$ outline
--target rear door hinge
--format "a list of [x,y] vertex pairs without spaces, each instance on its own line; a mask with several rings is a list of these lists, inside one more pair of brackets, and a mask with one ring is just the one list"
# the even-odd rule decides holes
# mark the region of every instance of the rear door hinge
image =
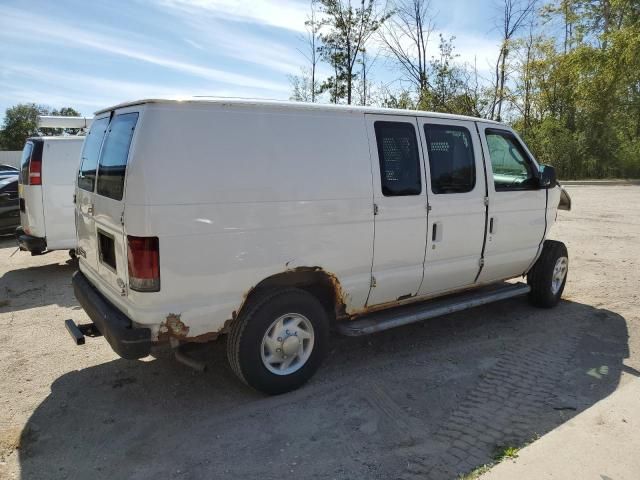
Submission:
[[484,265],[484,258],[480,258],[479,261],[479,267],[481,267],[481,269]]
[[373,213],[374,215],[378,215],[379,209],[377,204],[375,202],[373,205]]
[[372,288],[376,287],[376,279],[373,275],[372,277],[371,275],[370,286]]
[[124,210],[121,214],[120,221],[121,225],[124,226]]
[[484,204],[485,206],[489,206],[489,198],[490,197],[486,196],[484,198]]

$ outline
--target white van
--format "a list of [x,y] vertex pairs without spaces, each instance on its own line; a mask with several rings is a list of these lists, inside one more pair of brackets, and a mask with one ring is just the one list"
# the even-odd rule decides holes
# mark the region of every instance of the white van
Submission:
[[[551,307],[559,301],[566,279],[568,256],[563,243],[545,240],[559,208],[570,208],[570,199],[557,183],[552,167],[540,167],[517,135],[507,125],[468,117],[414,111],[240,100],[143,100],[98,111],[86,140],[77,179],[76,200],[79,270],[73,277],[74,292],[85,311],[116,352],[126,359],[148,356],[152,344],[169,341],[174,347],[185,342],[204,342],[226,333],[230,365],[241,379],[254,388],[275,395],[298,387],[315,372],[327,349],[331,324],[346,335],[360,335],[525,293],[536,306]],[[82,334],[71,320],[67,326],[78,342]],[[527,274],[528,284],[502,281]]]
[[20,169],[19,182],[20,221],[21,225],[15,234],[21,250],[30,251],[33,256],[52,250],[69,250],[72,257],[76,246],[73,199],[75,179],[84,137],[76,136],[45,137],[30,137],[26,142],[23,150]]

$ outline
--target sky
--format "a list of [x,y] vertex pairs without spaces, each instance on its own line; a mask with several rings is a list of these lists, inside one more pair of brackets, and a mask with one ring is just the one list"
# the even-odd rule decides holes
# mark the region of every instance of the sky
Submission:
[[[288,100],[290,93],[289,75],[299,74],[305,60],[299,49],[303,49],[304,22],[309,10],[309,0],[113,0],[107,1],[55,0],[0,0],[0,120],[8,107],[23,102],[34,102],[56,108],[70,105],[87,117],[97,110],[134,99],[204,95]],[[499,12],[494,0],[431,0],[437,30],[431,45],[435,53],[438,32],[456,37],[455,46],[461,62],[476,62],[481,73],[490,71],[490,63],[497,56],[499,41],[494,19]],[[371,74],[376,82],[391,82],[397,75],[397,68],[380,52],[374,41],[369,50],[378,57]]]

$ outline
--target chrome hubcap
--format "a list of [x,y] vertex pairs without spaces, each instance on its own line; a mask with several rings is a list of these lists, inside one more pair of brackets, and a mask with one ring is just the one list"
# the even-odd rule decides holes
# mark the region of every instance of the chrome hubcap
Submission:
[[305,316],[295,313],[288,313],[275,320],[266,331],[261,344],[261,356],[264,366],[271,372],[278,375],[289,375],[300,369],[308,360],[313,349],[314,339],[314,332],[312,324]]
[[560,289],[563,283],[567,273],[568,267],[568,257],[561,257],[557,259],[553,272],[551,288],[553,294],[556,295]]

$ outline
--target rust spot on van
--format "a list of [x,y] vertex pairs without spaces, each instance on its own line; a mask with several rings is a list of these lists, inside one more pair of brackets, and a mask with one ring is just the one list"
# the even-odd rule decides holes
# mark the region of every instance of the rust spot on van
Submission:
[[180,339],[186,338],[188,336],[189,328],[181,320],[181,314],[169,313],[167,316],[165,321],[160,325],[158,338],[161,340],[166,340],[172,337]]
[[347,316],[346,295],[348,295],[344,292],[338,279],[333,273],[325,272],[327,275],[333,287],[334,295],[334,304],[336,319],[343,318]]
[[[262,286],[272,286],[278,285],[278,282],[271,284],[267,278],[266,285],[262,283],[246,291],[243,295],[241,304],[238,309],[231,312],[231,318],[227,319],[221,329],[214,332],[209,332],[195,336],[189,336],[189,327],[182,322],[180,314],[171,313],[167,315],[166,319],[160,326],[158,336],[158,342],[164,342],[172,338],[185,342],[190,342],[205,343],[216,339],[222,334],[228,333],[233,322],[237,320],[239,314],[242,310],[253,292],[258,288]],[[326,293],[329,288],[332,292],[333,298],[330,299],[333,305],[335,312],[336,319],[346,319],[352,316],[351,312],[347,313],[347,306],[348,294],[345,293],[336,275],[318,266],[304,267],[287,268],[283,273],[322,273],[324,289]]]
[[347,304],[347,295],[342,288],[340,282],[335,274],[325,270],[321,267],[317,266],[311,267],[298,267],[286,270],[290,272],[309,272],[322,273],[329,281],[334,296],[333,301],[336,319],[340,319],[348,316],[346,308]]
[[214,340],[218,337],[221,332],[209,332],[195,336],[189,336],[189,327],[182,322],[180,314],[170,313],[166,318],[165,322],[160,325],[158,337],[158,342],[168,341],[171,337],[186,342],[205,343]]

